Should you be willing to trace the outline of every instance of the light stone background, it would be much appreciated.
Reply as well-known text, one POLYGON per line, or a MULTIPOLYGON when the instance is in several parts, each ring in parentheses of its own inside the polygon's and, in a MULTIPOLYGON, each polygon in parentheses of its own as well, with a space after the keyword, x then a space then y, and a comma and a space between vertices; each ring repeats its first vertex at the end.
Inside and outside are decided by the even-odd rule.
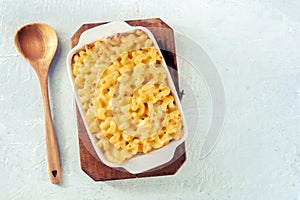
POLYGON ((0 0, 0 180, 0 199, 144 199, 227 199, 248 200, 259 199, 300 200, 300 25, 300 2, 296 0, 284 1, 271 0, 261 1, 209 0, 193 1, 141 1, 93 0, 89 1, 29 0, 0 0), (178 32, 194 40, 207 52, 219 72, 224 84, 226 96, 226 115, 223 133, 214 151, 205 160, 200 160, 200 149, 196 139, 188 148, 188 160, 175 176, 104 182, 95 182, 80 170, 79 154, 74 102, 65 64, 66 55, 70 47, 69 38, 82 23, 153 17, 160 17, 178 32), (13 45, 13 36, 15 31, 24 24, 38 21, 48 23, 56 29, 59 37, 59 48, 50 75, 50 95, 53 117, 61 154, 63 174, 61 185, 52 185, 49 181, 46 166, 44 129, 42 99, 37 79, 32 69, 17 52, 13 45))

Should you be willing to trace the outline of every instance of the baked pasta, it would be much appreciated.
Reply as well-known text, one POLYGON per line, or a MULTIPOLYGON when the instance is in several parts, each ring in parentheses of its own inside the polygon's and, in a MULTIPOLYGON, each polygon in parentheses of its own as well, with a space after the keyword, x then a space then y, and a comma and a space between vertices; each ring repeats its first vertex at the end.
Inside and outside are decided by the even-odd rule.
POLYGON ((163 58, 147 34, 140 30, 137 30, 131 33, 119 34, 99 40, 86 46, 75 54, 72 59, 72 72, 79 99, 82 107, 85 120, 90 132, 94 135, 97 145, 102 151, 108 161, 114 164, 119 164, 129 159, 138 154, 144 154, 156 149, 163 147, 173 140, 178 140, 182 138, 183 134, 182 120, 181 115, 169 86, 166 71, 162 64, 163 58))

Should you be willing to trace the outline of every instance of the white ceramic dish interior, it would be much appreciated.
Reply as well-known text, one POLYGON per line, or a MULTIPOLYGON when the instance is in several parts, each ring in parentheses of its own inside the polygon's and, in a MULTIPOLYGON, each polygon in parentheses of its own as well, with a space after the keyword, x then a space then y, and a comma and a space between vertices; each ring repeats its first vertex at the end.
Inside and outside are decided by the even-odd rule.
POLYGON ((72 73, 72 69, 71 62, 73 55, 86 46, 84 45, 90 44, 100 39, 120 33, 132 32, 139 29, 145 32, 154 43, 159 50, 156 40, 150 31, 144 27, 138 26, 133 27, 122 21, 118 21, 114 22, 92 28, 87 30, 81 34, 78 44, 73 48, 70 51, 67 56, 67 66, 69 77, 70 78, 76 101, 81 115, 84 120, 84 124, 88 133, 89 137, 96 152, 101 161, 106 165, 110 167, 117 168, 123 168, 129 172, 133 174, 138 174, 157 167, 164 164, 168 162, 173 158, 176 148, 186 140, 188 134, 187 129, 187 124, 184 117, 182 107, 179 100, 175 87, 165 61, 163 61, 163 66, 165 67, 168 79, 169 86, 175 98, 175 101, 181 113, 183 126, 184 136, 179 140, 170 142, 169 144, 161 148, 142 155, 138 155, 121 164, 117 165, 107 161, 102 152, 96 145, 96 140, 92 134, 89 130, 87 125, 85 119, 82 107, 77 94, 77 90, 75 86, 74 79, 72 73))

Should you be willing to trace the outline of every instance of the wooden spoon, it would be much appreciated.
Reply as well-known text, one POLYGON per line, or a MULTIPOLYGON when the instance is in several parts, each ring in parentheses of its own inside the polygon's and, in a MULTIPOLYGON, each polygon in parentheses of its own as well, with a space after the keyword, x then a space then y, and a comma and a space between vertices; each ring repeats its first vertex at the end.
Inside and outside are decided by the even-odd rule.
POLYGON ((49 104, 48 93, 48 74, 52 60, 56 52, 58 44, 58 41, 56 33, 50 25, 38 23, 32 23, 24 26, 17 31, 14 38, 14 42, 17 49, 24 58, 31 64, 35 71, 39 79, 40 84, 41 88, 44 106, 44 113, 46 129, 46 142, 48 165, 48 172, 50 177, 50 181, 54 184, 58 184, 61 179, 61 169, 58 148, 54 131, 50 108, 49 104))

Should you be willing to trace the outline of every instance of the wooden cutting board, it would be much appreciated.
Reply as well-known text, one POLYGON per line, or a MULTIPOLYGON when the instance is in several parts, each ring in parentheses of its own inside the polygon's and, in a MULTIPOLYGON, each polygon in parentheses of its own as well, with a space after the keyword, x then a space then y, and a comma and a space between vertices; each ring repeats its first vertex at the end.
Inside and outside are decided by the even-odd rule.
MULTIPOLYGON (((81 167, 84 172, 96 181, 114 180, 131 178, 148 177, 170 175, 174 175, 186 160, 185 147, 184 143, 178 147, 172 160, 164 165, 140 174, 131 174, 123 169, 116 169, 108 167, 101 162, 92 146, 77 106, 76 108, 77 114, 77 121, 79 141, 81 167)), ((176 70, 170 70, 170 71, 178 93, 178 81, 177 66, 175 50, 174 34, 172 28, 168 26, 165 22, 158 18, 153 19, 131 20, 126 22, 133 26, 143 26, 147 28, 152 32, 156 39, 166 62, 167 66, 176 70)), ((71 38, 71 47, 73 48, 78 43, 80 35, 86 30, 107 23, 106 21, 102 23, 83 24, 74 34, 71 38)))

